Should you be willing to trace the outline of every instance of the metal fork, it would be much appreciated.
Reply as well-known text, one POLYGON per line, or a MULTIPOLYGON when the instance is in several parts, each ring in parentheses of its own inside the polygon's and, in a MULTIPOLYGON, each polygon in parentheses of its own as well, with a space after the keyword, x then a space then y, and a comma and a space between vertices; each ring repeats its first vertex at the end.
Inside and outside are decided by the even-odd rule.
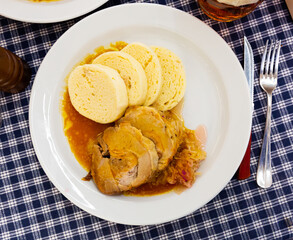
POLYGON ((267 94, 267 109, 266 124, 264 134, 263 143, 260 156, 257 172, 257 183, 260 187, 265 188, 269 188, 272 184, 271 159, 271 144, 270 140, 271 128, 271 122, 272 100, 272 91, 276 88, 277 84, 277 79, 279 60, 281 44, 281 41, 274 41, 273 40, 268 50, 269 41, 267 41, 263 55, 260 70, 260 85, 267 94))

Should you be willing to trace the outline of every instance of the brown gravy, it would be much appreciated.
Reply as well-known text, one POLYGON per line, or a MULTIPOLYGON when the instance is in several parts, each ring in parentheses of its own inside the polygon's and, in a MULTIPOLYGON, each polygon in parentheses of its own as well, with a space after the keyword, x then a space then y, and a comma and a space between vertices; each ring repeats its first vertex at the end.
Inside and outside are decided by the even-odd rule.
POLYGON ((92 149, 91 149, 98 134, 105 130, 110 124, 103 124, 97 123, 83 116, 77 112, 71 103, 69 95, 67 88, 63 96, 62 107, 62 113, 64 121, 64 131, 69 143, 71 150, 74 154, 79 163, 86 171, 90 171, 91 161, 92 149))
POLYGON ((167 184, 161 185, 154 185, 150 183, 146 183, 137 188, 131 190, 124 193, 124 195, 129 196, 148 196, 157 195, 165 193, 172 191, 175 187, 176 185, 167 184))

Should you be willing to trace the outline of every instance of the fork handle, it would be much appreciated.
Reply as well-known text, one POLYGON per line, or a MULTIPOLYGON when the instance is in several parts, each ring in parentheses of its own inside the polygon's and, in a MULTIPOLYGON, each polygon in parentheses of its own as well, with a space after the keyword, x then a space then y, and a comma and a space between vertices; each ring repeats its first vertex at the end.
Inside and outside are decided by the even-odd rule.
POLYGON ((271 121, 272 101, 272 94, 267 93, 267 109, 266 124, 264 134, 263 142, 261 150, 257 172, 257 183, 260 187, 264 188, 268 188, 272 185, 272 181, 271 162, 271 143, 270 139, 271 129, 271 121))

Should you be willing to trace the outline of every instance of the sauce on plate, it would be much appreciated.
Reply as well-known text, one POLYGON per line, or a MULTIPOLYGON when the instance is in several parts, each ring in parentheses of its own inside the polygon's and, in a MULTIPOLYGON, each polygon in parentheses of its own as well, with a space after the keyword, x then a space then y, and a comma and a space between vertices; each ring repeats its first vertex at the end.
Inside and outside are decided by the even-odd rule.
POLYGON ((163 194, 172 191, 176 186, 177 185, 166 184, 162 185, 154 185, 150 183, 146 183, 137 188, 131 189, 131 190, 124 193, 124 195, 129 196, 149 196, 163 194))
MULTIPOLYGON (((97 135, 113 124, 103 124, 97 123, 83 116, 77 112, 71 103, 69 95, 67 89, 66 89, 63 96, 62 105, 62 114, 64 122, 64 133, 67 138, 72 152, 79 163, 86 171, 89 171, 91 166, 92 148, 95 142, 97 135)), ((130 196, 149 196, 161 194, 169 192, 174 189, 176 185, 167 184, 161 185, 155 185, 147 183, 137 188, 125 193, 125 195, 130 196)))
POLYGON ((83 116, 77 112, 71 103, 68 91, 66 89, 63 97, 62 106, 62 114, 64 122, 64 131, 69 143, 71 150, 75 156, 79 163, 86 171, 90 171, 92 152, 92 147, 98 134, 105 130, 111 124, 101 124, 93 121, 83 116))

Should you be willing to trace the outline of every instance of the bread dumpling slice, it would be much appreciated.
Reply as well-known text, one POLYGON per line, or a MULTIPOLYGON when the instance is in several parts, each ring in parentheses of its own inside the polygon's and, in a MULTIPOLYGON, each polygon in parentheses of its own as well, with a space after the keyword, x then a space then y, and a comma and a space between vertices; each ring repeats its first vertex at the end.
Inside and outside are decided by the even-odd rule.
POLYGON ((95 59, 92 63, 95 64, 101 64, 112 68, 118 71, 118 72, 124 81, 128 94, 128 101, 130 106, 141 105, 145 103, 147 91, 147 82, 146 75, 140 63, 128 54, 123 52, 117 51, 107 52, 102 54, 95 59))
POLYGON ((146 100, 144 104, 146 106, 152 105, 160 94, 162 86, 162 73, 161 66, 159 60, 157 56, 151 48, 141 43, 136 42, 129 44, 120 51, 127 53, 136 59, 142 66, 145 72, 147 79, 148 88, 147 93, 146 100))
POLYGON ((152 48, 158 57, 162 68, 163 83, 161 92, 154 104, 157 109, 163 111, 169 110, 175 107, 180 101, 183 97, 185 92, 186 84, 186 80, 184 67, 182 62, 180 58, 171 51, 167 49, 162 47, 152 46, 152 48))
POLYGON ((103 124, 113 122, 122 116, 128 106, 128 100, 126 87, 123 80, 116 70, 110 68, 99 64, 86 64, 75 68, 71 73, 68 80, 68 89, 71 102, 75 109, 82 115, 96 122, 103 123, 103 124))

